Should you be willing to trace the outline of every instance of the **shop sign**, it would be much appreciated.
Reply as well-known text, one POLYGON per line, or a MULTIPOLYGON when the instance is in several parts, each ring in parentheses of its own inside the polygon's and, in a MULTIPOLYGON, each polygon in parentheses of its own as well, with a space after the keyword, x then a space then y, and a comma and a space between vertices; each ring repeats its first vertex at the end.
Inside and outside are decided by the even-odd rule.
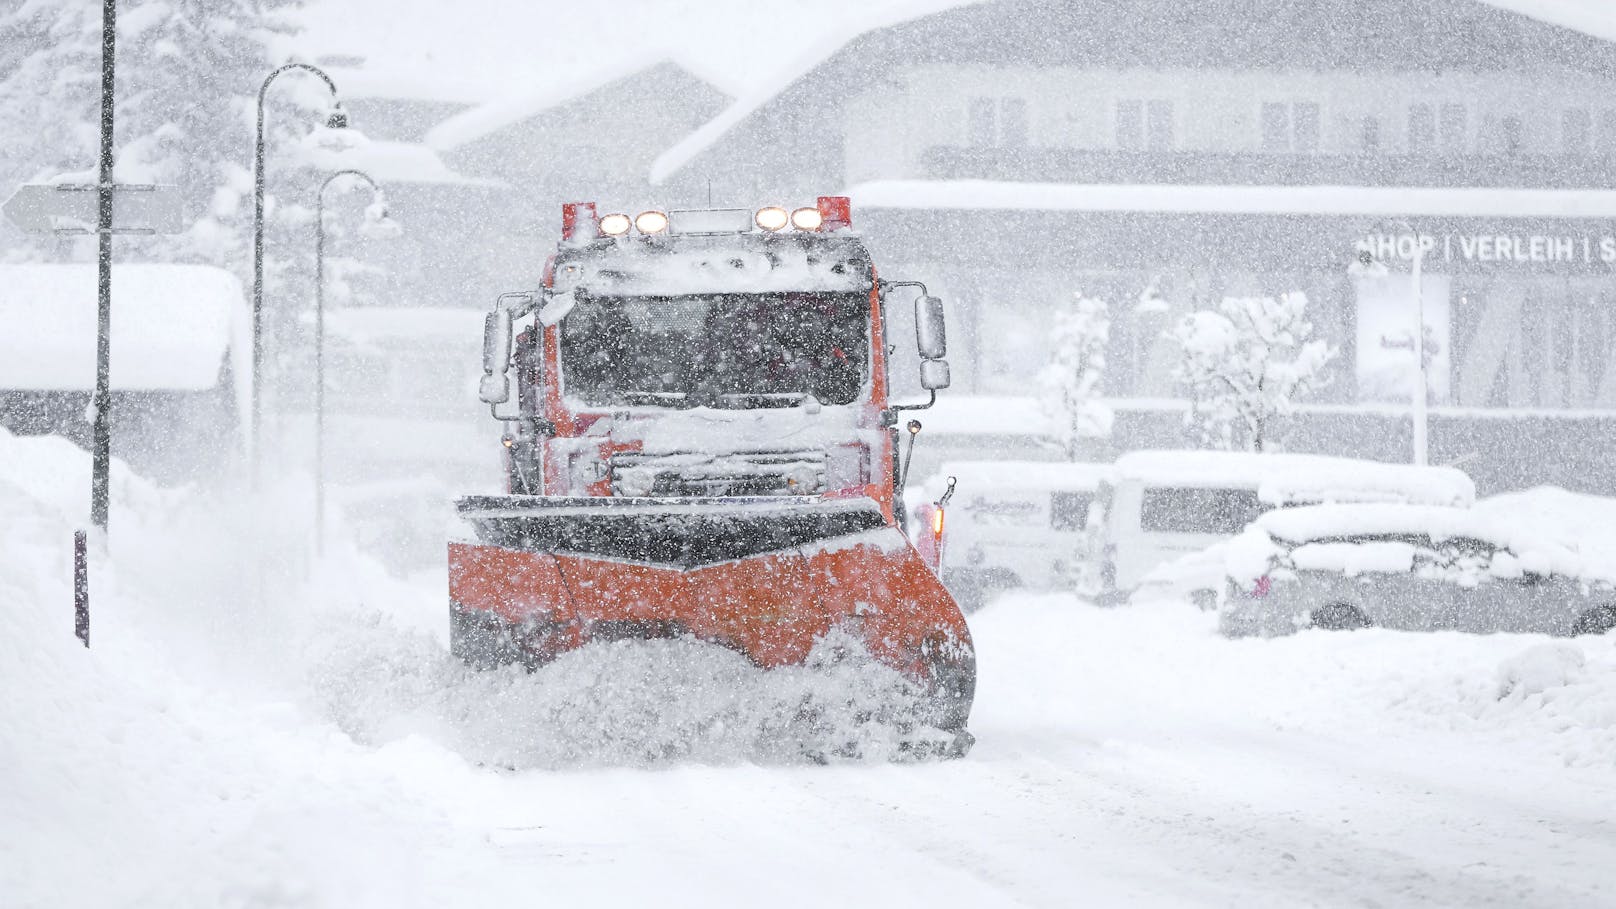
POLYGON ((1367 252, 1383 262, 1399 261, 1412 262, 1419 245, 1424 247, 1426 263, 1473 263, 1525 265, 1542 264, 1616 265, 1616 235, 1562 234, 1459 233, 1420 235, 1404 234, 1373 234, 1357 241, 1357 251, 1367 252))

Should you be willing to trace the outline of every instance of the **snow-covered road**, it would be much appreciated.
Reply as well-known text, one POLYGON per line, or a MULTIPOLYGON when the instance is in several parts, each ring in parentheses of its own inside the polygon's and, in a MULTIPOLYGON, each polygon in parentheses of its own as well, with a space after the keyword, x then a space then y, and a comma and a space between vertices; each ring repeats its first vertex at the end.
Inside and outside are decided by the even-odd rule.
POLYGON ((1105 611, 1064 596, 1006 598, 971 618, 981 658, 973 753, 961 762, 810 765, 749 760, 746 749, 701 751, 702 760, 601 768, 531 750, 533 736, 557 732, 545 674, 486 677, 461 672, 442 652, 442 570, 401 582, 366 564, 358 577, 323 566, 312 581, 285 580, 260 604, 242 588, 257 570, 241 543, 273 541, 272 528, 120 482, 112 566, 102 565, 94 651, 71 640, 63 541, 79 509, 74 459, 49 443, 0 438, 0 689, 0 906, 248 906, 733 905, 1616 906, 1616 635, 1562 642, 1540 637, 1307 633, 1276 641, 1220 639, 1211 616, 1177 603, 1105 611), (70 465, 60 485, 37 476, 70 465))

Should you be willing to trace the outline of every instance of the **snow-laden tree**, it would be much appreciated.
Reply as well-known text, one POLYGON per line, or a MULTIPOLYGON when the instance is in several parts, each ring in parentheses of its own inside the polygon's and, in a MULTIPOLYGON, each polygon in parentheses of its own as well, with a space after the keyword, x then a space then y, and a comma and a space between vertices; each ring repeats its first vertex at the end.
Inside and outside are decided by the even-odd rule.
POLYGON ((1171 332, 1182 350, 1182 358, 1173 376, 1189 389, 1194 404, 1187 421, 1200 424, 1204 441, 1225 449, 1272 450, 1278 441, 1273 437, 1274 419, 1291 412, 1297 400, 1325 383, 1324 369, 1336 352, 1326 341, 1312 338, 1312 327, 1305 317, 1307 299, 1300 291, 1277 297, 1226 297, 1217 309, 1188 314, 1171 332))
MULTIPOLYGON (((175 183, 183 194, 188 230, 179 236, 119 240, 119 258, 206 263, 229 267, 246 278, 250 267, 253 116, 258 86, 277 61, 293 28, 289 16, 302 0, 120 0, 118 7, 116 162, 119 181, 175 183)), ((0 12, 0 136, 0 187, 49 179, 60 174, 80 174, 93 183, 98 153, 101 5, 74 0, 30 0, 0 12)), ((311 116, 290 114, 287 107, 318 108, 324 105, 322 86, 282 86, 275 93, 273 153, 293 150, 294 123, 311 116)), ((52 238, 20 239, 11 257, 59 258, 63 244, 52 238)), ((286 161, 272 162, 288 177, 286 161)), ((311 177, 304 172, 296 181, 306 185, 311 177)))
POLYGON ((1040 374, 1044 402, 1056 416, 1062 444, 1070 460, 1078 460, 1085 441, 1110 436, 1113 419, 1112 411, 1099 398, 1110 331, 1110 318, 1106 302, 1077 292, 1069 303, 1056 314, 1052 328, 1053 358, 1040 374))

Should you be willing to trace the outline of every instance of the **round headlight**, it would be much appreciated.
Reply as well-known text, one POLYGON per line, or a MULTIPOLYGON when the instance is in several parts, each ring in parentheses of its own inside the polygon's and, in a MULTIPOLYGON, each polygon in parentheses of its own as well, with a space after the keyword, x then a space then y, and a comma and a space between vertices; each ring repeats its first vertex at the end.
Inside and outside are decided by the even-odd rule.
POLYGON ((773 206, 760 209, 757 213, 755 219, 757 226, 767 231, 773 232, 781 230, 786 227, 790 219, 788 212, 784 208, 773 206))
POLYGON ((805 207, 796 210, 791 213, 791 224, 799 230, 808 231, 818 231, 823 223, 823 215, 817 208, 805 207))
POLYGON ((631 225, 630 218, 626 214, 615 213, 602 216, 599 221, 599 228, 602 233, 608 236, 620 236, 627 233, 631 225))
POLYGON ((667 215, 661 211, 651 210, 640 213, 635 219, 635 227, 640 233, 649 235, 658 233, 667 229, 669 223, 667 215))

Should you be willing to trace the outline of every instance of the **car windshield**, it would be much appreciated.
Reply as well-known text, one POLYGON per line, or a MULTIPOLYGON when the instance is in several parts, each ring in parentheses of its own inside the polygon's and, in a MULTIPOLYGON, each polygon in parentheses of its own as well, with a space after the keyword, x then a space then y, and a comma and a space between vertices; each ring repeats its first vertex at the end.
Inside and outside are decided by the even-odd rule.
POLYGON ((709 294, 669 297, 589 297, 580 292, 578 304, 561 323, 561 356, 566 393, 593 405, 717 406, 738 408, 795 406, 810 394, 824 404, 848 404, 857 399, 868 374, 869 302, 864 293, 709 294))

